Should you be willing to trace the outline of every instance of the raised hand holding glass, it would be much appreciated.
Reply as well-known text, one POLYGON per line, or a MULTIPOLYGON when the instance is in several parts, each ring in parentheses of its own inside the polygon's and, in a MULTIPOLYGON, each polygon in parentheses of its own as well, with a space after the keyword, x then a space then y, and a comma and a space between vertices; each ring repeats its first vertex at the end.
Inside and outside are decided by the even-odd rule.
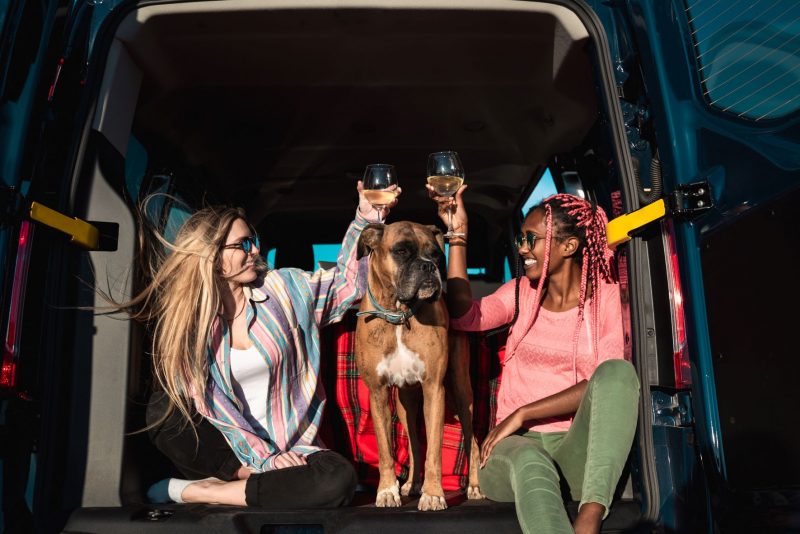
POLYGON ((396 172, 394 166, 389 164, 371 164, 366 167, 362 181, 363 191, 365 197, 379 213, 379 223, 384 221, 383 213, 387 205, 391 204, 397 196, 397 190, 398 184, 396 172))
MULTIPOLYGON (((464 171, 461 162, 457 153, 453 151, 443 151, 430 154, 428 158, 427 181, 438 195, 454 199, 455 194, 464 182, 464 171)), ((453 237, 465 237, 465 234, 455 232, 452 225, 452 211, 456 205, 453 199, 453 205, 448 211, 449 219, 448 230, 444 237, 449 239, 453 237)))

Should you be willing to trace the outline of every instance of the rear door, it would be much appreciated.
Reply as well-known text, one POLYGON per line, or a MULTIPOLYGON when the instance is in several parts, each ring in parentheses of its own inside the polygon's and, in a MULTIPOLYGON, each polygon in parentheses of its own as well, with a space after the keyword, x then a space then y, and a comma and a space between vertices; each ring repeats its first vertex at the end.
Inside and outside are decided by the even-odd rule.
POLYGON ((631 0, 622 11, 632 27, 648 98, 635 113, 652 119, 662 161, 665 192, 699 181, 710 191, 713 208, 694 218, 675 221, 675 237, 687 323, 686 338, 691 359, 692 392, 701 455, 716 507, 714 518, 723 531, 761 531, 765 528, 786 529, 793 523, 798 500, 794 488, 800 487, 800 463, 794 455, 800 436, 800 416, 789 396, 800 370, 795 331, 800 290, 794 281, 800 256, 800 228, 795 215, 800 197, 800 5, 794 0, 764 0, 748 2, 705 0, 670 0, 662 2, 631 0))
POLYGON ((2 270, 0 301, 0 320, 3 345, 0 361, 0 467, 3 473, 1 499, 0 531, 30 531, 35 523, 31 513, 33 498, 33 482, 36 470, 34 404, 24 378, 25 370, 21 365, 21 331, 34 225, 19 218, 23 196, 29 191, 33 156, 25 149, 38 134, 37 123, 43 109, 41 82, 43 77, 53 67, 48 62, 48 46, 55 24, 58 2, 54 0, 14 0, 0 3, 0 186, 2 194, 0 198, 0 263, 2 270))
POLYGON ((68 193, 72 181, 70 155, 74 145, 76 117, 81 116, 80 101, 87 66, 88 24, 95 2, 79 0, 14 0, 0 4, 0 167, 2 218, 0 226, 0 261, 2 265, 2 287, 0 293, 0 333, 4 340, 0 381, 0 465, 2 472, 0 530, 12 532, 54 531, 64 524, 68 513, 80 503, 82 482, 80 447, 81 426, 75 424, 75 397, 83 391, 70 392, 66 383, 81 371, 75 369, 68 346, 72 329, 58 321, 67 303, 74 305, 76 298, 65 298, 64 280, 75 281, 72 265, 78 257, 78 243, 87 248, 86 241, 76 236, 92 226, 61 214, 71 212, 68 193), (35 215, 31 201, 55 208, 58 212, 40 206, 35 215), (74 237, 66 240, 64 232, 74 237))

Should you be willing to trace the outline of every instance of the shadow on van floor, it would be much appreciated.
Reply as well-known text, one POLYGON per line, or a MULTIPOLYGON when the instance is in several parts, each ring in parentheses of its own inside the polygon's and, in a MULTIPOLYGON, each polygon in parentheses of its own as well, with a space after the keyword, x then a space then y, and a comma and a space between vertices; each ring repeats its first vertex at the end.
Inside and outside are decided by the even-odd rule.
MULTIPOLYGON (((68 533, 111 532, 118 534, 137 533, 145 531, 196 534, 207 532, 241 532, 267 534, 281 533, 306 534, 328 533, 347 534, 356 533, 407 534, 411 532, 434 532, 438 534, 487 534, 520 533, 513 504, 488 501, 467 501, 462 492, 450 492, 446 494, 449 509, 439 512, 418 512, 416 499, 403 498, 403 506, 392 509, 379 509, 374 506, 374 493, 357 493, 353 504, 343 508, 328 510, 297 510, 271 511, 223 506, 193 505, 146 505, 117 508, 87 508, 75 512, 64 530, 68 533)), ((640 523, 639 502, 627 501, 616 502, 601 531, 607 533, 628 533, 651 532, 653 527, 640 523)), ((571 518, 577 514, 577 503, 569 503, 568 508, 571 518)))

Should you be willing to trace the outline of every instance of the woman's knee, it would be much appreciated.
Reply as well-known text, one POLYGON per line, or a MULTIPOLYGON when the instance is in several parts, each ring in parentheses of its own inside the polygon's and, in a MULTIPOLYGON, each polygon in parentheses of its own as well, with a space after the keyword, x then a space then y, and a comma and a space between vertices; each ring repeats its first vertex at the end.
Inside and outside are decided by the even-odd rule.
POLYGON ((554 462, 551 457, 539 444, 528 438, 521 436, 511 436, 500 441, 491 455, 497 454, 497 459, 501 461, 505 460, 509 468, 517 472, 524 470, 529 473, 534 472, 546 477, 558 477, 554 462))
POLYGON ((531 439, 520 436, 511 436, 498 443, 484 468, 479 471, 479 482, 482 492, 490 499, 502 502, 516 501, 515 495, 516 491, 527 491, 531 484, 543 486, 558 493, 559 476, 553 460, 547 452, 538 444, 531 439))
POLYGON ((639 382, 636 370, 629 361, 621 359, 611 359, 603 362, 597 367, 591 378, 591 382, 602 384, 609 384, 616 387, 621 385, 639 389, 639 382))
POLYGON ((313 466, 317 471, 316 477, 318 484, 316 490, 319 496, 319 507, 335 507, 344 505, 350 502, 354 495, 358 480, 355 470, 350 462, 342 456, 330 450, 315 454, 322 455, 313 462, 313 466))

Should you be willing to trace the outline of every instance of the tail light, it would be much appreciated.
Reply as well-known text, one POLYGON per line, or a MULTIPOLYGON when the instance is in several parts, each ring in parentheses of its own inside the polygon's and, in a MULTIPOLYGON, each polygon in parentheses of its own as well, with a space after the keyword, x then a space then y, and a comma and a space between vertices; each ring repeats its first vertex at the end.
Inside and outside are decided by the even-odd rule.
POLYGON ((677 251, 676 252, 674 225, 670 219, 665 219, 662 223, 662 232, 665 251, 667 255, 667 277, 672 318, 673 357, 675 385, 678 388, 690 387, 692 383, 691 376, 691 369, 687 344, 686 327, 683 295, 681 285, 677 251))
POLYGON ((29 221, 22 221, 20 225, 16 259, 13 274, 11 281, 12 285, 11 289, 7 315, 7 320, 0 372, 0 391, 8 391, 16 387, 16 375, 19 352, 20 328, 22 324, 22 318, 26 283, 31 252, 31 241, 33 234, 33 224, 29 221))

